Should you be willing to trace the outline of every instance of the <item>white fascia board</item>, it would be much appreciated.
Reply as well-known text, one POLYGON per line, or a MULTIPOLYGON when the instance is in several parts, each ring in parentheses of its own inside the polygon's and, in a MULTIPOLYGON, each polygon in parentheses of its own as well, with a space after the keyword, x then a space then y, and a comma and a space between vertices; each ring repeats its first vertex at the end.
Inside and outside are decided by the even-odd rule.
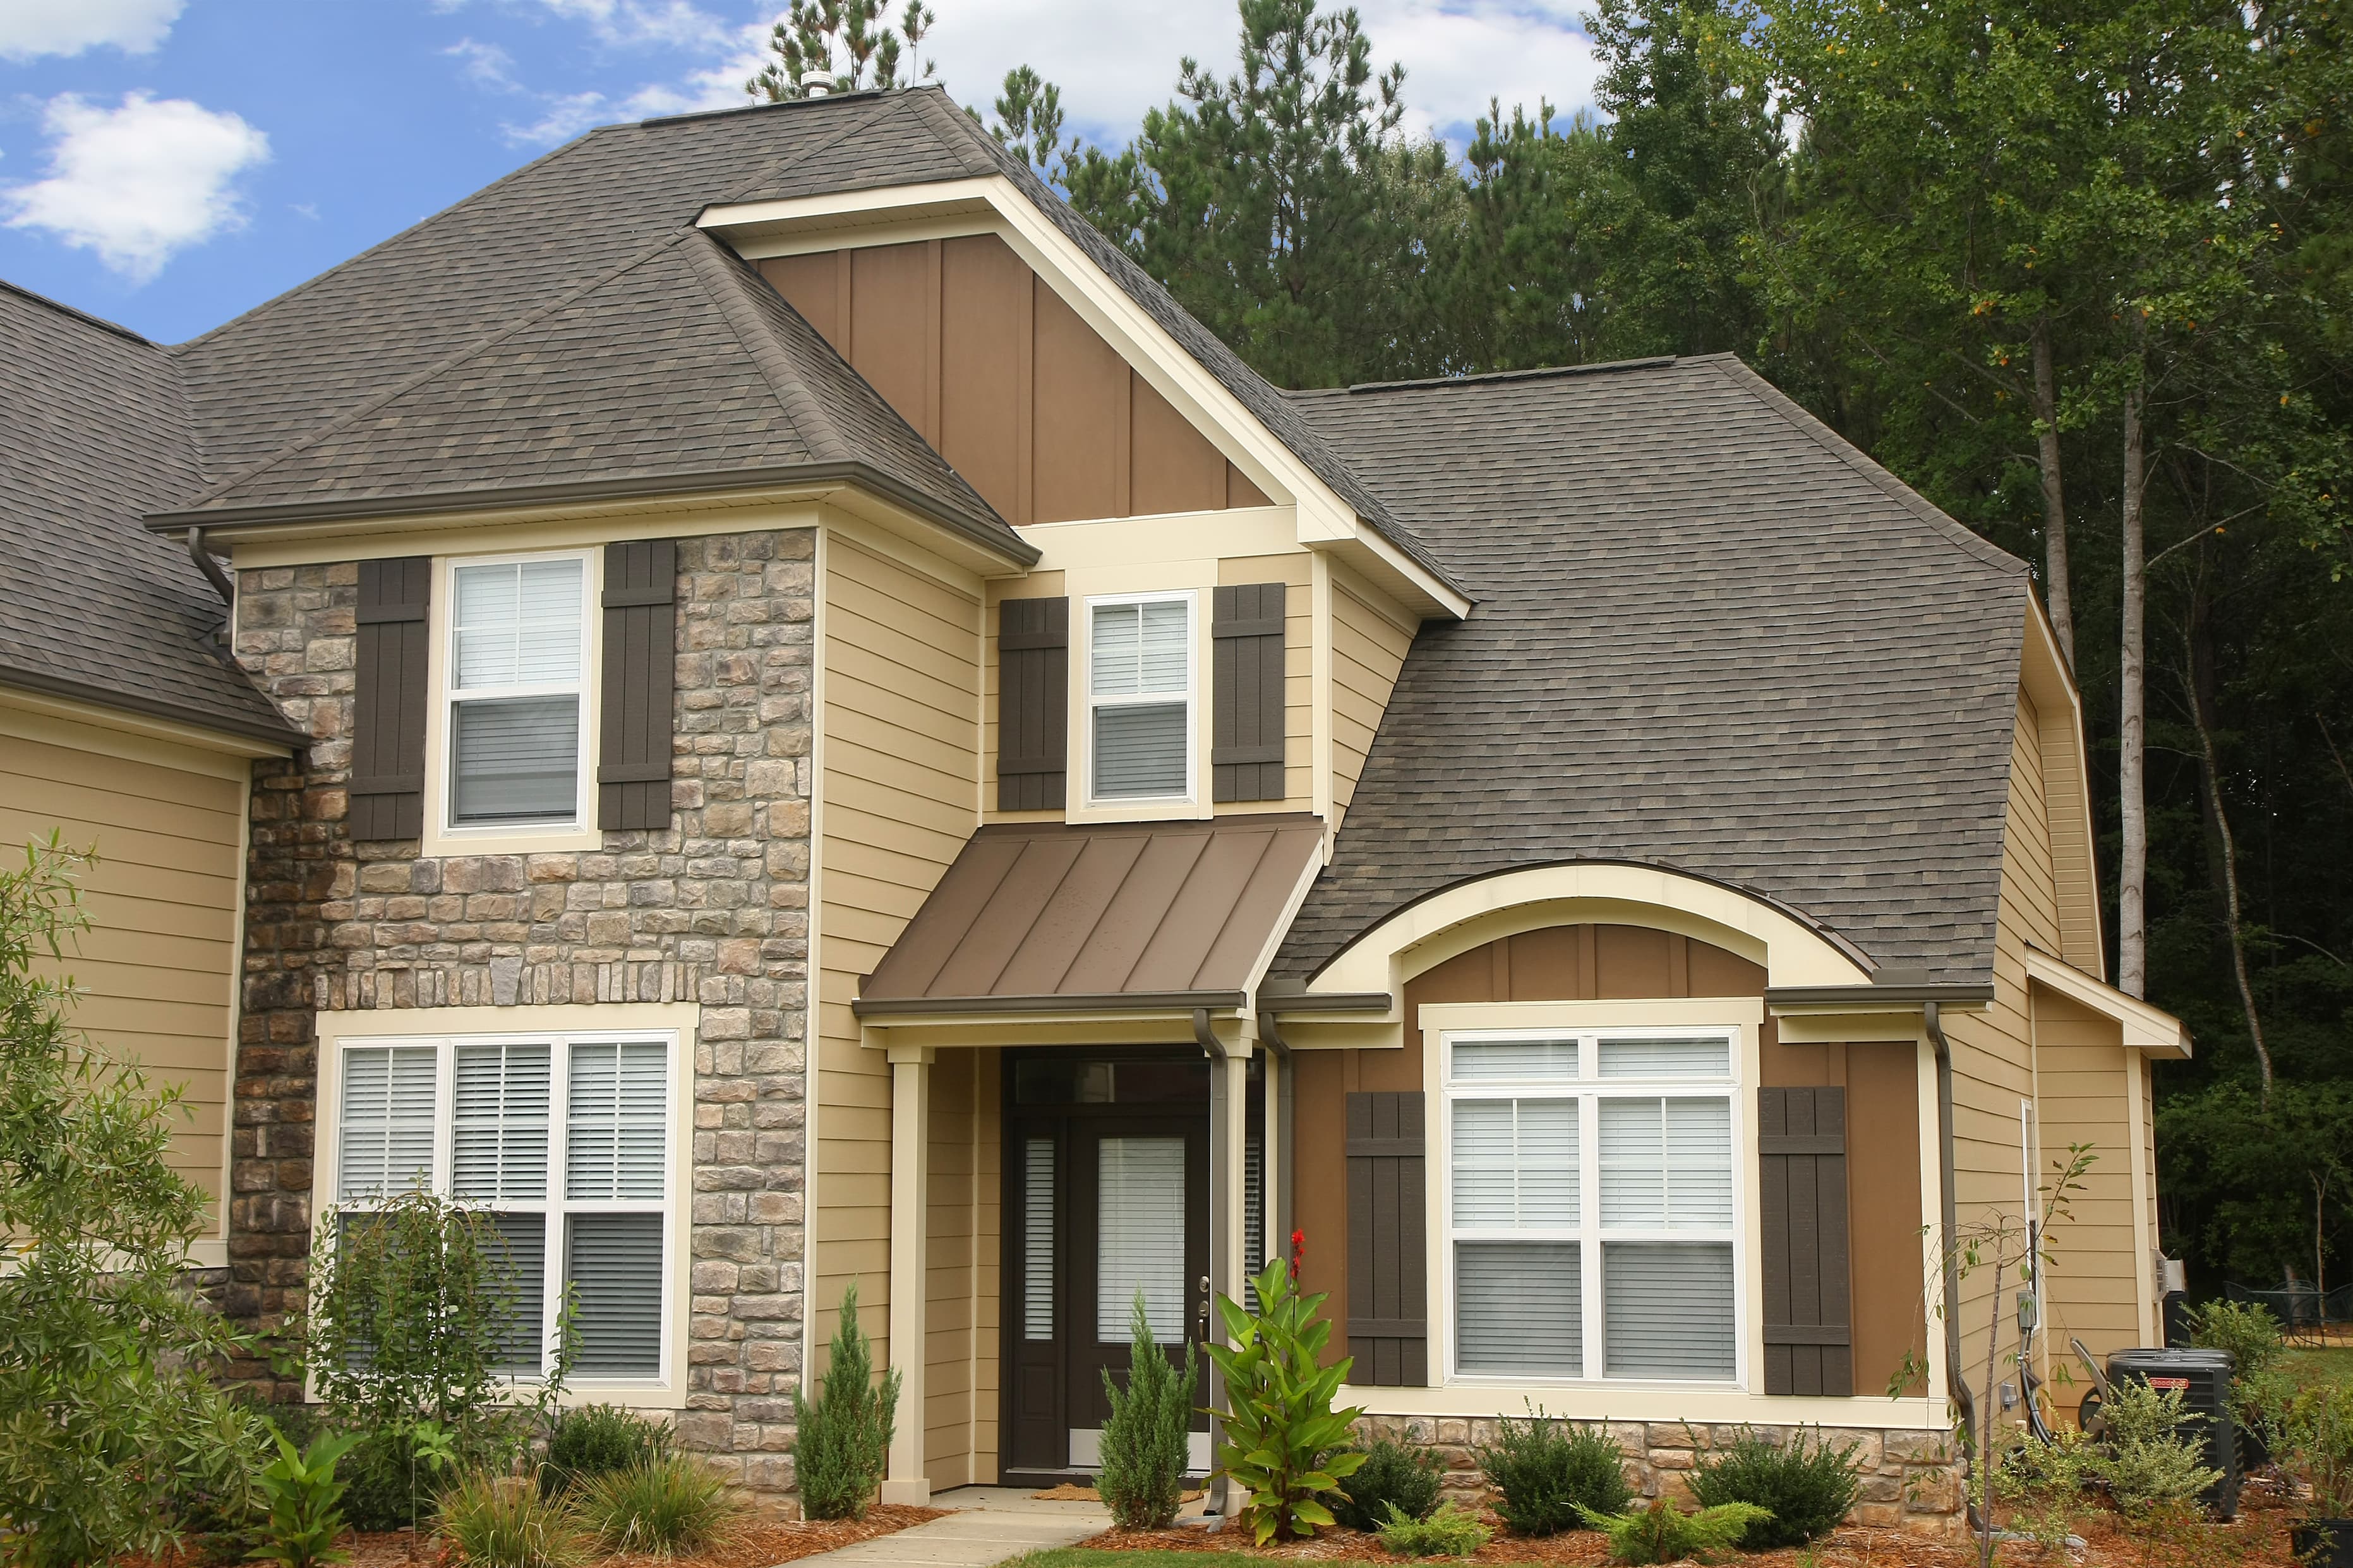
POLYGON ((827 247, 811 239, 823 234, 835 245, 884 244, 944 232, 996 234, 1196 428, 1219 433, 1217 445, 1276 503, 1296 506, 1299 542, 1304 547, 1362 546, 1383 569, 1381 575, 1404 578, 1410 598, 1460 620, 1469 613, 1470 602, 1378 535, 1351 507, 1003 175, 707 207, 696 221, 747 258, 827 247))
MULTIPOLYGON (((2075 815, 2084 845, 2096 845, 2097 836, 2092 816, 2089 783, 2092 777, 2086 746, 2086 725, 2081 690, 2058 644, 2056 631, 2040 597, 2030 585, 2024 592, 2027 602, 2025 644, 2021 653, 2021 683, 2038 710, 2063 705, 2072 717, 2071 728, 2076 776, 2084 785, 2066 805, 2075 815)), ((2099 898, 2090 900, 2093 950, 2105 952, 2104 913, 2099 898)))
POLYGON ((2191 1056, 2191 1041, 2185 1026, 2176 1016, 2087 974, 2061 959, 2031 947, 2026 952, 2028 979, 2046 985, 2081 1005, 2119 1022, 2126 1048, 2187 1058, 2191 1056))

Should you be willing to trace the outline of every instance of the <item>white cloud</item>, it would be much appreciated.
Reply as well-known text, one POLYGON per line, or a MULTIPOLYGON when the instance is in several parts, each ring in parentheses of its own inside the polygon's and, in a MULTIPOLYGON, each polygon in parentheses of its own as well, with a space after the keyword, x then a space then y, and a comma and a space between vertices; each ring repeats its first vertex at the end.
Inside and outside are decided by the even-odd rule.
POLYGON ((653 82, 617 97, 596 91, 541 95, 545 112, 530 124, 507 124, 501 128, 511 143, 542 146, 556 144, 599 124, 747 105, 744 85, 766 60, 770 21, 763 20, 733 30, 712 63, 670 82, 653 82))
POLYGON ((506 50, 495 45, 480 43, 470 37, 464 37, 441 52, 459 60, 460 75, 478 85, 501 90, 521 90, 512 75, 512 58, 506 50))
POLYGON ((0 58, 24 60, 48 55, 74 56, 92 47, 111 46, 136 55, 152 51, 161 43, 182 11, 185 0, 0 0, 0 58))
POLYGON ((50 137, 47 179, 0 189, 0 209, 8 210, 7 226, 47 230, 69 247, 94 249, 106 266, 138 283, 150 280, 173 255, 246 221, 232 183, 238 173, 269 158, 269 138, 234 113, 211 111, 185 100, 156 100, 133 91, 114 110, 92 104, 74 93, 60 95, 47 103, 43 125, 50 137))

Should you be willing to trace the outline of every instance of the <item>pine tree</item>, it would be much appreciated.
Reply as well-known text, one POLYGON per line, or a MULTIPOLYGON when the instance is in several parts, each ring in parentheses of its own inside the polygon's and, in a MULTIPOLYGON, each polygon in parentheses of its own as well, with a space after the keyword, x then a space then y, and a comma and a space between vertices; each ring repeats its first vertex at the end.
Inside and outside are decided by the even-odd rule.
POLYGON ((1186 1343, 1181 1374, 1155 1338, 1142 1290, 1134 1300, 1129 1380, 1124 1392, 1107 1369, 1101 1373, 1110 1413, 1102 1432, 1099 1493, 1118 1525, 1130 1530, 1157 1530, 1172 1522, 1179 1507, 1187 1466, 1193 1394, 1198 1383, 1194 1345, 1186 1343))
POLYGON ((863 1518, 884 1474, 901 1388, 901 1374, 894 1367, 874 1379, 871 1346, 858 1321, 858 1287, 854 1279, 846 1289, 818 1400, 807 1402, 797 1385, 793 1394, 797 1434, 792 1450, 805 1512, 813 1519, 863 1518))
POLYGON ((909 0, 895 27, 887 17, 887 0, 794 0, 786 18, 773 26, 769 46, 776 58, 745 84, 747 96, 775 103, 811 96, 811 78, 818 79, 825 92, 838 92, 909 86, 936 76, 935 63, 924 59, 918 69, 917 52, 937 17, 921 0, 909 0))

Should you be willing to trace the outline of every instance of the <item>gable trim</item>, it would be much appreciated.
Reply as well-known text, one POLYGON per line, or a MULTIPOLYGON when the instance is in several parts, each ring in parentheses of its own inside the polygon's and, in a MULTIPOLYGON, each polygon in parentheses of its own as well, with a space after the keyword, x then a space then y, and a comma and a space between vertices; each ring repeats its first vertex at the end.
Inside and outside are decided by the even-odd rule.
MULTIPOLYGON (((2027 590, 2026 631, 2021 657, 2020 684, 2038 714, 2037 747, 2042 760, 2047 816, 2055 829, 2061 805, 2048 797, 2054 763, 2072 772, 2066 805, 2070 838, 2082 848, 2072 872, 2083 889, 2072 902, 2063 884, 2059 890, 2065 960, 2096 980, 2105 980, 2105 935, 2094 850, 2097 840, 2093 818, 2082 695, 2066 664, 2040 595, 2027 590), (2089 929, 2071 931, 2064 927, 2071 902, 2089 929), (2057 739, 2066 753, 2054 759, 2050 742, 2057 739), (2063 738, 2052 733, 2063 726, 2063 738)), ((2052 847, 2055 863, 2058 853, 2055 832, 2052 847)))
POLYGON ((2180 1019, 2082 972, 2059 958, 2030 946, 2025 952, 2029 982, 2039 984, 2120 1025, 2123 1046, 2128 1049, 2189 1059, 2191 1055, 2191 1039, 2180 1019))

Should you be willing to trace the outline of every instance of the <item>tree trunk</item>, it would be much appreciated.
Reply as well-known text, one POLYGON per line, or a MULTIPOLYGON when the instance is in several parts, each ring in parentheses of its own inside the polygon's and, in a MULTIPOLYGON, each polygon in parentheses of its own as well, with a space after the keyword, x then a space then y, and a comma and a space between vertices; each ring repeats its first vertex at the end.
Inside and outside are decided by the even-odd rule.
POLYGON ((2206 649, 2205 613, 2202 590, 2191 617, 2189 668, 2183 673, 2189 704, 2199 744, 2208 822, 2216 840, 2226 925, 2236 984, 2261 1073, 2261 1101, 2267 1110, 2274 1080, 2273 1063, 2265 1045, 2248 968, 2234 841, 2222 795, 2213 733, 2211 658, 2206 649))
POLYGON ((2122 510, 2123 565, 2119 742, 2119 816, 2122 836, 2118 886, 2118 987, 2134 997, 2147 996, 2146 881, 2147 852, 2145 774, 2146 707, 2145 646, 2146 597, 2144 388, 2137 375, 2125 394, 2123 411, 2124 447, 2122 510))
POLYGON ((2048 316, 2037 320, 2032 339, 2034 414, 2038 424, 2038 459, 2044 506, 2046 553, 2046 602, 2062 655, 2072 670, 2074 664, 2074 637, 2068 557, 2068 534, 2063 489, 2056 388, 2048 316))

